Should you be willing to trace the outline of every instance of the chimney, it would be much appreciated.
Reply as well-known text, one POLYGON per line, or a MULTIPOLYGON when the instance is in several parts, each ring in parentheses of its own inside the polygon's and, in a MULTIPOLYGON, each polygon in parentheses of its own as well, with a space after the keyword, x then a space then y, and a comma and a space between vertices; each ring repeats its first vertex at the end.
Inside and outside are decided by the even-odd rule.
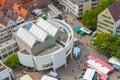
POLYGON ((20 9, 18 10, 21 10, 21 6, 17 7, 20 9))

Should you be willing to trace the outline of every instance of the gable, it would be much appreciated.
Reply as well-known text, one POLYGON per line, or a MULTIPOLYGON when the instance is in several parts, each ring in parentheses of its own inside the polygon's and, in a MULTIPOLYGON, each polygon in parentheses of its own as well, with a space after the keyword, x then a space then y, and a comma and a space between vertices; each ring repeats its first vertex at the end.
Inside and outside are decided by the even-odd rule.
POLYGON ((9 21, 7 27, 11 27, 12 26, 17 24, 13 21, 11 20, 9 20, 9 21))
POLYGON ((104 18, 108 20, 108 21, 115 22, 115 21, 112 16, 107 7, 105 10, 101 12, 98 16, 100 18, 104 18))
POLYGON ((17 24, 23 22, 24 20, 25 19, 20 16, 18 16, 18 19, 16 21, 17 24))

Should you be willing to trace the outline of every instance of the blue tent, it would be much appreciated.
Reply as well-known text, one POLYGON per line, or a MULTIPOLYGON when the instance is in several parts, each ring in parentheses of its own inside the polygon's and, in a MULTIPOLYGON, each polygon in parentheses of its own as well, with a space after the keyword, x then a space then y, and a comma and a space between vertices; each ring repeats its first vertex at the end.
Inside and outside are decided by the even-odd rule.
POLYGON ((84 35, 86 33, 84 31, 80 31, 79 34, 84 35))

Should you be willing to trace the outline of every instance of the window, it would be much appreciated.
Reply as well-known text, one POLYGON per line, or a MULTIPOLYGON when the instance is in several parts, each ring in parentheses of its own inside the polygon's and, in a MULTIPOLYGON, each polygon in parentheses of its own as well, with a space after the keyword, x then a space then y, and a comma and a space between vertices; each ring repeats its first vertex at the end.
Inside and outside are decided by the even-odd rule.
POLYGON ((114 23, 107 20, 102 20, 104 21, 113 25, 114 25, 114 23))
POLYGON ((111 17, 105 15, 101 15, 104 17, 108 19, 111 19, 111 17))
POLYGON ((12 48, 13 47, 9 46, 8 45, 7 50, 11 50, 12 48))
POLYGON ((2 53, 6 53, 6 48, 2 49, 1 50, 2 53))

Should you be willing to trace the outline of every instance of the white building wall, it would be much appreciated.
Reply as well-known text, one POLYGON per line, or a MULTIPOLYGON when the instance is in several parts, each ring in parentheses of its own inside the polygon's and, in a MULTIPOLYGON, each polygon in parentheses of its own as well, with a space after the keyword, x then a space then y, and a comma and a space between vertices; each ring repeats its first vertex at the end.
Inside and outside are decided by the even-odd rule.
POLYGON ((52 55, 47 55, 43 56, 39 56, 35 57, 35 61, 36 69, 39 70, 43 70, 53 67, 51 66, 44 68, 45 67, 42 67, 46 65, 47 67, 47 63, 48 64, 52 63, 52 57, 51 59, 52 55))
POLYGON ((34 67, 33 59, 32 55, 22 54, 24 53, 17 52, 18 54, 19 60, 21 64, 29 67, 34 67))
POLYGON ((66 65, 66 55, 65 57, 66 53, 63 49, 62 51, 57 53, 58 54, 54 54, 52 57, 53 61, 53 69, 56 69, 64 65, 65 63, 66 65))

